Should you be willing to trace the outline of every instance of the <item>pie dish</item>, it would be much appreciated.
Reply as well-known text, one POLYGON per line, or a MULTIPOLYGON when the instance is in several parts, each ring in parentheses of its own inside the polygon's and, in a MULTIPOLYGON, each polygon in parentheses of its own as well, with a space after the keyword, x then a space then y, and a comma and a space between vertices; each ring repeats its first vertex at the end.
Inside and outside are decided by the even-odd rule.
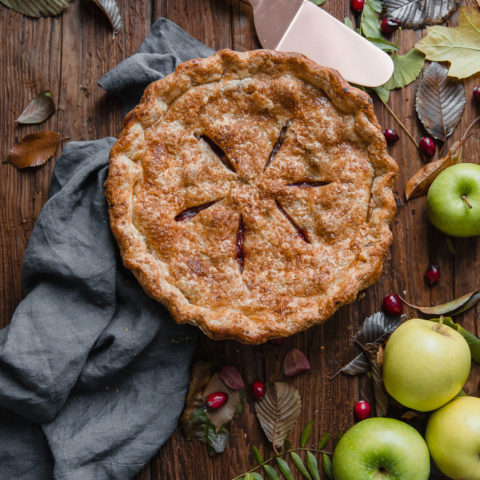
POLYGON ((148 86, 139 105, 126 117, 122 133, 111 151, 109 174, 105 185, 112 231, 118 243, 125 266, 132 271, 148 294, 167 306, 176 322, 195 324, 214 339, 235 339, 245 343, 261 343, 273 338, 291 335, 329 318, 340 306, 354 301, 359 291, 371 285, 380 276, 383 260, 392 240, 389 224, 396 212, 392 189, 398 166, 388 154, 385 141, 373 111, 370 96, 348 84, 336 71, 319 66, 303 55, 263 50, 239 53, 224 49, 211 57, 184 62, 172 74, 148 86))

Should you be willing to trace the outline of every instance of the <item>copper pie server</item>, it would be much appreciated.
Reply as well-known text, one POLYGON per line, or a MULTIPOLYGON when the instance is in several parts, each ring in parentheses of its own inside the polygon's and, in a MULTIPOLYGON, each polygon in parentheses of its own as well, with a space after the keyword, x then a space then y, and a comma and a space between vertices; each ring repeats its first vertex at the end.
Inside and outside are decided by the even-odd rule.
POLYGON ((320 65, 333 68, 339 71, 347 81, 360 85, 374 87, 382 85, 391 77, 394 67, 390 56, 322 9, 316 6, 308 0, 242 0, 252 6, 256 31, 261 44, 264 48, 288 52, 298 52, 306 55, 320 65))

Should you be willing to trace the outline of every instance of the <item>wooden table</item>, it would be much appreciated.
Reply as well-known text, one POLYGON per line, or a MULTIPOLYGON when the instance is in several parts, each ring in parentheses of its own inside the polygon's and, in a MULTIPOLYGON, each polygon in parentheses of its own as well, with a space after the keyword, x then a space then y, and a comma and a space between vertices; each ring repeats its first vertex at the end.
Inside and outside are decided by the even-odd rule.
MULTIPOLYGON (((250 8, 236 0, 198 0, 118 1, 124 19, 124 29, 113 39, 109 23, 90 0, 77 0, 58 18, 32 20, 0 6, 0 150, 2 157, 0 172, 0 326, 5 326, 23 295, 20 276, 23 254, 34 223, 46 199, 54 160, 39 169, 20 171, 5 163, 8 150, 27 133, 52 129, 73 140, 88 140, 118 134, 122 119, 119 103, 104 93, 96 83, 97 79, 137 49, 155 18, 165 16, 212 48, 254 49, 259 47, 253 28, 250 8), (14 120, 33 96, 45 89, 50 89, 59 111, 42 126, 15 127, 14 120)), ((297 443, 302 426, 310 419, 314 420, 313 438, 318 439, 322 433, 348 428, 353 422, 352 408, 355 400, 372 397, 367 379, 341 376, 331 381, 326 378, 340 366, 356 329, 366 316, 379 309, 384 295, 390 292, 404 292, 405 297, 418 304, 440 303, 478 287, 477 273, 480 266, 479 239, 454 240, 456 255, 449 252, 445 237, 428 224, 424 197, 405 204, 402 193, 407 179, 422 166, 422 161, 414 146, 379 102, 375 100, 376 113, 382 126, 395 128, 402 138, 390 151, 401 167, 395 190, 400 206, 393 224, 394 243, 386 259, 382 279, 366 291, 363 299, 343 308, 325 324, 289 339, 284 346, 276 347, 270 344, 250 347, 231 342, 213 342, 203 337, 199 343, 198 356, 220 358, 241 368, 247 383, 256 380, 283 380, 282 365, 284 354, 294 346, 306 353, 312 364, 312 371, 290 381, 301 392, 303 408, 300 420, 290 436, 297 443), (442 274, 439 285, 429 288, 422 277, 429 262, 439 263, 442 274)), ((212 459, 206 455, 205 447, 197 442, 187 442, 178 430, 138 476, 138 480, 180 479, 211 480, 230 479, 254 465, 250 446, 255 443, 267 455, 271 453, 253 413, 251 396, 247 395, 244 413, 233 422, 229 446, 224 454, 212 459)), ((414 112, 414 96, 417 82, 393 94, 390 105, 417 139, 424 134, 414 112)), ((447 147, 460 138, 466 126, 479 112, 470 101, 474 80, 466 82, 467 106, 461 123, 447 143, 447 147)), ((353 19, 348 0, 338 1, 328 0, 323 7, 339 19, 349 16, 353 19)), ((471 331, 480 334, 480 322, 475 308, 458 318, 471 331)), ((464 148, 466 160, 476 162, 480 144, 477 134, 464 148)), ((469 394, 479 395, 480 368, 475 367, 465 388, 469 394)), ((425 32, 404 31, 402 39, 402 53, 410 48, 425 32)))

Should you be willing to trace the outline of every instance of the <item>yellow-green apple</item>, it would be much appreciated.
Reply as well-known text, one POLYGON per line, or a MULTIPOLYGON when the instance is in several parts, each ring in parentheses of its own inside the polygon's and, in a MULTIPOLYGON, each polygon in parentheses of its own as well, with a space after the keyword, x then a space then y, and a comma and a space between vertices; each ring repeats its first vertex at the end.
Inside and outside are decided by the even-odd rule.
POLYGON ((440 470, 451 479, 460 480, 480 480, 480 398, 465 396, 456 398, 446 405, 433 413, 429 418, 425 435, 428 446, 433 459, 440 470))
POLYGON ((356 424, 344 434, 335 448, 332 467, 335 480, 428 480, 430 472, 430 456, 426 443, 419 433, 411 426, 399 420, 388 418, 375 417, 364 420, 356 424))
POLYGON ((460 163, 447 168, 434 180, 428 191, 427 197, 428 213, 430 220, 435 227, 447 234, 456 237, 470 237, 480 235, 480 165, 471 163, 460 163))
POLYGON ((383 377, 386 390, 393 398, 403 405, 415 410, 426 412, 434 410, 444 405, 460 392, 469 375, 471 364, 471 355, 469 347, 462 335, 455 330, 443 324, 421 319, 411 319, 399 326, 392 334, 385 347, 383 363, 383 377))

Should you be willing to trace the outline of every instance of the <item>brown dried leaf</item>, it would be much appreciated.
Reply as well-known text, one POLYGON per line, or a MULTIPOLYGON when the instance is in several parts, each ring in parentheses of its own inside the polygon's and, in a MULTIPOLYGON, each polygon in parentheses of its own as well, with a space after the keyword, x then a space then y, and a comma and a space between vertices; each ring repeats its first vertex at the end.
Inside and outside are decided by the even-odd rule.
POLYGON ((277 448, 281 447, 288 433, 294 426, 301 412, 301 402, 299 393, 294 387, 282 382, 276 382, 272 385, 269 385, 264 398, 255 403, 255 409, 257 417, 268 440, 277 448))
POLYGON ((212 371, 212 366, 210 362, 199 361, 194 364, 192 368, 189 385, 188 393, 186 399, 184 413, 183 411, 181 422, 188 422, 195 410, 204 405, 204 398, 203 393, 213 374, 212 371))
POLYGON ((212 393, 221 391, 228 394, 228 401, 221 407, 214 410, 207 409, 206 412, 207 417, 212 424, 216 427, 217 431, 224 425, 231 421, 236 412, 238 404, 240 400, 240 393, 229 388, 223 383, 218 374, 214 374, 210 380, 203 393, 203 397, 204 403, 207 396, 212 393))
POLYGON ((32 17, 36 17, 45 16, 43 17, 59 15, 69 4, 71 0, 44 0, 40 2, 39 1, 25 0, 0 0, 4 5, 24 15, 32 17))
POLYGON ((416 92, 416 109, 418 117, 431 136, 439 140, 444 141, 452 134, 463 113, 466 104, 465 89, 462 81, 456 80, 448 77, 448 69, 439 63, 433 62, 426 70, 416 92))
POLYGON ((229 365, 224 367, 220 370, 219 375, 220 379, 222 380, 224 384, 233 390, 243 389, 245 385, 242 377, 240 373, 237 368, 231 365, 229 365))
POLYGON ((403 28, 420 28, 426 25, 432 25, 441 23, 445 20, 457 9, 458 5, 455 0, 383 0, 383 16, 400 20, 403 28))
POLYGON ((27 106, 17 119, 15 123, 22 124, 36 124, 44 122, 47 119, 55 112, 55 105, 52 99, 50 92, 46 91, 41 93, 34 98, 27 106))
POLYGON ((43 165, 54 155, 56 150, 62 139, 59 133, 48 131, 44 131, 28 135, 22 139, 19 143, 10 150, 7 161, 16 167, 20 169, 28 167, 34 167, 43 165))
POLYGON ((461 142, 457 141, 452 146, 446 156, 436 161, 428 163, 415 174, 407 183, 405 187, 405 196, 407 201, 412 198, 420 197, 427 194, 429 188, 437 176, 444 170, 449 167, 462 161, 462 151, 461 142))
POLYGON ((389 400, 384 386, 382 373, 378 361, 378 354, 380 346, 369 342, 365 347, 365 352, 371 367, 371 375, 374 389, 375 405, 376 416, 381 417, 386 416, 389 405, 389 400))
POLYGON ((284 361, 284 372, 287 377, 291 377, 296 375, 304 371, 310 370, 310 365, 309 361, 302 351, 296 349, 291 349, 286 355, 284 361))
POLYGON ((107 17, 113 27, 114 35, 120 31, 122 27, 122 21, 120 13, 119 8, 115 0, 93 0, 97 5, 103 12, 107 17))
POLYGON ((480 290, 475 290, 475 291, 468 293, 449 302, 431 307, 423 306, 416 306, 409 303, 402 299, 403 302, 409 306, 416 309, 425 314, 438 316, 441 315, 445 315, 454 316, 463 312, 477 304, 480 299, 480 290))

